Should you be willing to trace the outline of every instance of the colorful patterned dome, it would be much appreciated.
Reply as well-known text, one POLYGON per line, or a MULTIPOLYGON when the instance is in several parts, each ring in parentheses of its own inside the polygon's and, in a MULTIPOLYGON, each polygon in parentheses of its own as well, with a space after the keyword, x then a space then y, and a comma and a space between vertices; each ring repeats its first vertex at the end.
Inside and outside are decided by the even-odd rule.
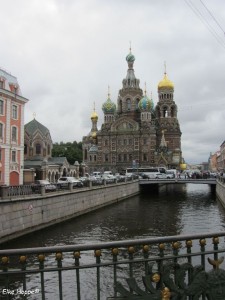
POLYGON ((130 52, 126 57, 127 62, 134 62, 135 60, 135 56, 130 52))
POLYGON ((109 96, 108 97, 108 98, 104 104, 103 102, 102 109, 105 114, 108 114, 106 113, 114 114, 116 111, 116 107, 115 103, 112 102, 109 96))
POLYGON ((145 95, 139 102, 138 106, 141 112, 142 111, 150 111, 154 108, 154 104, 152 99, 150 99, 145 95))
POLYGON ((164 73, 164 78, 159 82, 158 86, 158 90, 163 89, 174 89, 174 85, 173 82, 168 79, 167 73, 164 73))

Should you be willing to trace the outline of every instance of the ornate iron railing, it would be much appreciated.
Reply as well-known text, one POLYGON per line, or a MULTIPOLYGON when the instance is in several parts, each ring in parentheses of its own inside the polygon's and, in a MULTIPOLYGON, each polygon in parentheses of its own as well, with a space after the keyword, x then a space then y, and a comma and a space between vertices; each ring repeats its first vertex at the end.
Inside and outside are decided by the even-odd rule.
POLYGON ((171 299, 177 300, 190 299, 194 300, 198 299, 219 300, 225 299, 225 272, 223 262, 223 257, 225 250, 224 240, 225 232, 174 236, 158 238, 151 238, 82 245, 74 245, 19 249, 0 250, 0 260, 1 264, 0 277, 0 299, 83 299, 87 300, 92 299, 144 299, 157 300, 162 299, 166 300, 171 299))

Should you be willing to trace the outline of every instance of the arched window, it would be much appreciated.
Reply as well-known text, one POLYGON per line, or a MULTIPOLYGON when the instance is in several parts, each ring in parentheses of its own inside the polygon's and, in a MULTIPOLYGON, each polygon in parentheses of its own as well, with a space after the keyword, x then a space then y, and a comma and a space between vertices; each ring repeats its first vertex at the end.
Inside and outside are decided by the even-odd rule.
POLYGON ((127 110, 130 111, 131 109, 131 101, 128 97, 127 102, 127 110))
POLYGON ((36 144, 36 154, 39 155, 41 154, 41 146, 38 142, 38 144, 36 144))
POLYGON ((12 136, 11 137, 13 142, 17 142, 17 127, 13 126, 12 129, 12 136))
POLYGON ((171 107, 171 117, 176 117, 176 111, 175 107, 171 107))
POLYGON ((139 99, 136 99, 136 109, 138 109, 139 99))
POLYGON ((122 112, 122 100, 120 100, 119 103, 119 112, 122 112))
POLYGON ((163 110, 163 117, 168 117, 168 111, 167 107, 164 107, 163 110))

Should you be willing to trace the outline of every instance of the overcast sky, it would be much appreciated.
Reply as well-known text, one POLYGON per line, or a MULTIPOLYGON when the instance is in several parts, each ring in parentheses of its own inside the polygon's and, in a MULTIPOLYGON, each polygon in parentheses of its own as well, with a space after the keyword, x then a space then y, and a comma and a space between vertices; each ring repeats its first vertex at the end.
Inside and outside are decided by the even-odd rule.
POLYGON ((99 130, 103 120, 102 103, 107 100, 108 86, 110 86, 111 98, 116 104, 119 90, 122 86, 122 80, 126 77, 127 67, 126 56, 129 52, 130 42, 136 59, 134 64, 135 74, 140 80, 140 85, 143 90, 146 82, 148 96, 152 93, 155 106, 158 100, 157 85, 163 77, 165 60, 169 79, 173 81, 175 86, 174 99, 178 107, 178 116, 182 133, 182 152, 186 163, 200 163, 208 160, 209 154, 218 150, 225 138, 225 67, 225 0, 219 0, 94 0, 14 0, 1 1, 0 24, 1 28, 0 67, 17 77, 23 96, 30 99, 25 108, 25 123, 32 120, 35 112, 36 119, 49 129, 54 142, 79 142, 91 129, 91 116, 94 101, 99 118, 98 125, 99 130))

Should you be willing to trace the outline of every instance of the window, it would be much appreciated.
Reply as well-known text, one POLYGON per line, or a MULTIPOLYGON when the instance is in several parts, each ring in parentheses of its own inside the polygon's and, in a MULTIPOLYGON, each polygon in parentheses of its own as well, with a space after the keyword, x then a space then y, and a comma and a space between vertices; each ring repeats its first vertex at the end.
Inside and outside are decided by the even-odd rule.
POLYGON ((129 99, 127 99, 127 110, 130 111, 131 109, 131 100, 129 99))
POLYGON ((16 105, 12 105, 12 117, 13 119, 17 119, 18 117, 18 107, 16 105))
POLYGON ((0 139, 3 139, 3 125, 4 124, 0 123, 0 139))
POLYGON ((17 142, 17 129, 14 125, 12 128, 12 134, 11 138, 13 142, 17 142))
POLYGON ((27 152, 27 144, 25 144, 24 147, 24 153, 26 156, 27 152))
POLYGON ((147 154, 145 152, 143 155, 143 161, 147 161, 148 159, 147 158, 147 154))
POLYGON ((109 155, 107 154, 105 154, 105 162, 108 162, 109 160, 109 155))
POLYGON ((3 115, 4 113, 4 101, 2 100, 0 100, 0 114, 3 115))
POLYGON ((37 155, 41 154, 41 145, 40 144, 36 144, 36 154, 39 154, 37 155))
POLYGON ((139 99, 136 99, 136 109, 138 109, 139 99))
POLYGON ((11 158, 12 162, 16 162, 16 150, 12 150, 12 155, 11 153, 12 157, 11 158))

